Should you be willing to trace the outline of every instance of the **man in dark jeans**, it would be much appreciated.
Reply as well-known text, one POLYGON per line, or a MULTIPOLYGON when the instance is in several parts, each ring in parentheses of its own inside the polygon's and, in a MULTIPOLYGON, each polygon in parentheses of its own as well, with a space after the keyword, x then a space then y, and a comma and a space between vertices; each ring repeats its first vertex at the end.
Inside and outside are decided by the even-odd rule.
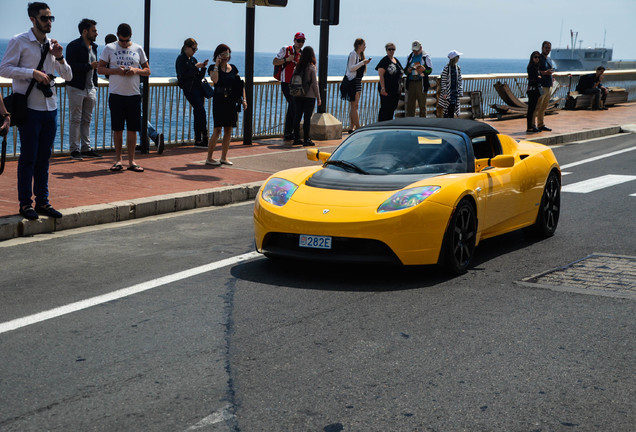
POLYGON ((596 72, 591 74, 587 74, 580 77, 579 82, 576 88, 577 92, 588 95, 593 95, 592 110, 607 110, 605 103, 608 93, 608 89, 601 84, 602 75, 603 75, 606 69, 602 66, 596 67, 596 72))
POLYGON ((295 103, 294 98, 290 94, 289 88, 291 79, 296 65, 300 58, 301 51, 306 39, 304 33, 295 33, 293 46, 282 47, 278 54, 273 60, 273 65, 281 67, 280 79, 281 83, 281 89, 288 104, 284 127, 284 136, 285 140, 293 140, 296 138, 293 133, 293 129, 295 116, 295 103))
POLYGON ((48 185, 49 163, 57 130, 57 93, 53 73, 57 74, 67 81, 72 79, 72 69, 65 61, 63 47, 54 39, 49 39, 47 34, 51 32, 52 24, 55 19, 46 3, 34 2, 29 4, 27 10, 32 26, 27 32, 17 35, 10 40, 0 66, 0 76, 12 78, 13 93, 26 94, 31 84, 34 84, 27 99, 27 118, 18 128, 20 139, 20 155, 18 163, 17 182, 20 215, 30 220, 38 219, 38 214, 60 219, 63 215, 50 205, 48 185), (40 59, 44 59, 42 67, 38 70, 40 59), (35 208, 32 207, 32 197, 35 196, 35 208))

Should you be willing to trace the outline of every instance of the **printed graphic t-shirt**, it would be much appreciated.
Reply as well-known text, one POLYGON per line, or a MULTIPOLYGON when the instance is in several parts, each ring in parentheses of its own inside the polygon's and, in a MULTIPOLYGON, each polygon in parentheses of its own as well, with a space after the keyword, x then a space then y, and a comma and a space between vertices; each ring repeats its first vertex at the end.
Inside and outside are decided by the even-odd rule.
MULTIPOLYGON (((133 43, 129 48, 122 48, 117 41, 106 45, 101 54, 100 60, 104 61, 109 64, 111 69, 115 69, 121 66, 127 67, 138 68, 143 64, 145 64, 148 60, 145 53, 140 45, 133 43)), ((140 75, 130 75, 126 76, 120 75, 109 75, 109 93, 118 95, 129 96, 140 95, 140 75)))

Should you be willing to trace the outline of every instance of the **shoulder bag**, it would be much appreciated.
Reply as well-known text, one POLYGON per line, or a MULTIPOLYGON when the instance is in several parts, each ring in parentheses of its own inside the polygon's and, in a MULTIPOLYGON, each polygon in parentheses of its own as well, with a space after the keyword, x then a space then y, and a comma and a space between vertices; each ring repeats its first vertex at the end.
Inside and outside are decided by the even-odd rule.
POLYGON ((203 79, 201 82, 202 90, 204 97, 208 99, 212 98, 214 95, 214 90, 210 84, 207 80, 208 79, 203 79))

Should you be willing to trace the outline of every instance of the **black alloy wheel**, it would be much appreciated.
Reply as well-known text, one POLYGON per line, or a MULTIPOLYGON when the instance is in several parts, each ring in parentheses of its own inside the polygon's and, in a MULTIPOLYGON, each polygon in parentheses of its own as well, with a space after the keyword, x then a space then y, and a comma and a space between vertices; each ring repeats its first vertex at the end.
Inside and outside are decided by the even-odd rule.
POLYGON ((458 205, 453 215, 445 236, 445 241, 444 266, 451 272, 457 274, 462 274, 466 272, 474 253, 476 241, 477 227, 477 220, 474 207, 471 203, 466 200, 462 200, 458 205))
POLYGON ((560 212, 560 193, 561 187, 559 177, 556 172, 552 172, 547 179, 541 201, 536 221, 532 229, 532 233, 542 237, 549 237, 553 236, 557 228, 560 212))

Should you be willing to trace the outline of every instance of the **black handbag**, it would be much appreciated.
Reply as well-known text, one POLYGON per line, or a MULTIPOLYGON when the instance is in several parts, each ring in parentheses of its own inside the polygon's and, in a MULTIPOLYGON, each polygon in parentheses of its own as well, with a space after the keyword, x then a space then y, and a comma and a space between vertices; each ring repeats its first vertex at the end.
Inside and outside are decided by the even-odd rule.
POLYGON ((7 144, 6 133, 2 133, 2 147, 0 159, 0 176, 3 172, 5 167, 6 158, 7 144))
POLYGON ((349 96, 351 83, 350 82, 347 76, 345 75, 342 80, 340 87, 340 89, 341 99, 349 101, 351 100, 349 96))
MULTIPOLYGON (((26 94, 17 93, 13 93, 4 98, 4 102, 7 112, 11 113, 11 126, 21 126, 26 121, 27 115, 27 101, 28 97, 36 83, 35 77, 33 78, 30 83, 28 88, 26 94)), ((45 59, 49 51, 49 44, 47 43, 43 50, 40 61, 36 70, 41 70, 45 59)))
POLYGON ((204 97, 208 99, 212 98, 214 95, 214 90, 207 80, 205 79, 204 78, 201 82, 202 90, 204 97))

